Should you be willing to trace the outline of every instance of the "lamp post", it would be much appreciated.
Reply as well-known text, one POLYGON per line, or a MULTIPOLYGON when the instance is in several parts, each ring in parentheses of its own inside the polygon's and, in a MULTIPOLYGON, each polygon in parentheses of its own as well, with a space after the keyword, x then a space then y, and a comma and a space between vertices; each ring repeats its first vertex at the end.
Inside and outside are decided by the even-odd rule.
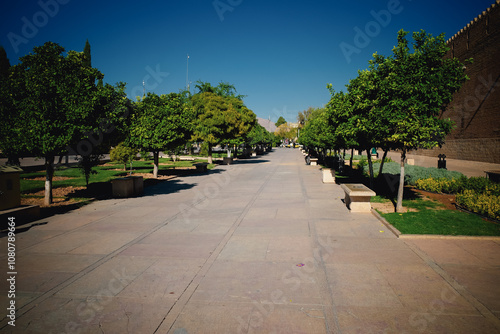
POLYGON ((186 81, 186 87, 188 91, 189 93, 190 91, 190 87, 188 77, 189 60, 189 54, 187 54, 187 66, 186 81))

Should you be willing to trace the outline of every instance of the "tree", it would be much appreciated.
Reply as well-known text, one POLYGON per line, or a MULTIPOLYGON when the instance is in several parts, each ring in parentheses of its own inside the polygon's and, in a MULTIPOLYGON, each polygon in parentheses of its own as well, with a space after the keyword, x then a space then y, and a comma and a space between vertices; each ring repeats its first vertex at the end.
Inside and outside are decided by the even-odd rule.
POLYGON ((412 52, 406 38, 407 32, 400 30, 397 38, 398 42, 393 51, 393 55, 387 58, 375 55, 372 71, 384 74, 384 78, 380 80, 377 97, 376 106, 389 128, 389 134, 386 140, 388 144, 401 151, 401 169, 396 212, 402 211, 402 204, 404 181, 404 164, 408 150, 441 146, 444 141, 445 136, 451 132, 452 122, 448 119, 439 118, 440 113, 452 99, 452 95, 457 91, 468 78, 465 74, 465 67, 457 58, 444 58, 448 50, 444 38, 444 34, 434 37, 422 30, 413 33, 412 52))
POLYGON ((159 152, 163 150, 171 150, 187 141, 189 132, 189 124, 191 120, 191 116, 188 108, 182 103, 182 99, 180 94, 174 93, 159 96, 154 93, 148 93, 146 97, 136 103, 136 112, 132 116, 132 122, 128 142, 132 146, 153 153, 154 168, 153 172, 155 179, 158 175, 159 163, 159 152))
POLYGON ((0 132, 0 149, 8 158, 7 164, 14 165, 19 165, 19 157, 23 149, 21 137, 22 137, 22 131, 19 131, 20 126, 16 111, 12 100, 10 76, 11 70, 11 65, 4 48, 0 45, 0 117, 1 121, 0 132))
POLYGON ((231 144, 235 140, 243 138, 251 129, 256 121, 256 117, 254 113, 244 105, 242 101, 235 97, 224 97, 211 92, 197 93, 192 98, 192 104, 196 117, 193 127, 193 135, 192 140, 203 140, 208 146, 209 163, 212 163, 212 147, 221 143, 231 144))
POLYGON ((329 124, 329 114, 325 108, 320 108, 316 109, 312 109, 302 130, 299 138, 299 142, 304 145, 312 148, 321 154, 323 160, 326 156, 327 150, 333 148, 335 144, 335 139, 334 132, 329 124))
POLYGON ((83 52, 84 54, 84 58, 83 65, 89 67, 91 67, 91 49, 89 41, 87 39, 85 44, 83 52))
POLYGON ((281 126, 282 124, 286 124, 287 123, 283 116, 280 116, 275 124, 277 128, 281 126))
POLYGON ((303 127, 311 117, 313 113, 316 109, 312 107, 309 107, 308 109, 298 113, 297 120, 298 122, 300 127, 303 127))
POLYGON ((16 130, 22 133, 22 143, 26 150, 34 155, 45 159, 46 178, 45 185, 45 205, 52 204, 52 179, 54 171, 54 157, 65 153, 67 147, 76 143, 85 137, 85 133, 91 132, 97 128, 95 113, 95 94, 97 90, 96 81, 104 76, 96 69, 83 65, 83 53, 69 52, 67 56, 63 56, 64 48, 52 42, 47 42, 42 46, 34 48, 33 53, 20 58, 20 63, 14 66, 11 75, 11 91, 14 107, 18 114, 19 126, 16 130))

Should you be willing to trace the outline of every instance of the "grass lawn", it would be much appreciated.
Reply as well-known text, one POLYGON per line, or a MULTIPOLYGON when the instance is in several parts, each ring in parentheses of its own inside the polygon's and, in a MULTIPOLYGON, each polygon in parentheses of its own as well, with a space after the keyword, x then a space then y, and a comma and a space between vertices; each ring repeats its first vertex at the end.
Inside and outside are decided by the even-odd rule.
MULTIPOLYGON (((78 167, 57 167, 54 174, 53 189, 68 187, 86 187, 86 182, 82 172, 78 167)), ((123 170, 123 164, 111 163, 100 165, 93 169, 98 173, 90 175, 89 186, 97 184, 108 183, 114 178, 126 176, 131 172, 129 164, 126 171, 123 170)), ((24 198, 29 197, 40 197, 35 195, 28 195, 44 190, 45 184, 45 170, 40 170, 23 173, 21 175, 21 192, 24 198)), ((173 162, 167 158, 159 159, 159 175, 165 174, 171 172, 177 168, 187 168, 198 162, 206 162, 206 160, 180 161, 173 162)), ((150 159, 149 161, 134 161, 132 168, 132 174, 143 173, 153 173, 153 164, 150 159)), ((211 170, 215 165, 214 164, 207 166, 211 170)))
MULTIPOLYGON (((445 209, 442 204, 434 201, 419 198, 403 201, 403 206, 410 210, 405 213, 383 213, 379 212, 387 221, 395 227, 403 234, 420 234, 464 236, 500 236, 500 225, 490 221, 486 220, 479 216, 461 211, 445 209)), ((391 202, 379 196, 375 196, 371 202, 375 203, 391 202)))

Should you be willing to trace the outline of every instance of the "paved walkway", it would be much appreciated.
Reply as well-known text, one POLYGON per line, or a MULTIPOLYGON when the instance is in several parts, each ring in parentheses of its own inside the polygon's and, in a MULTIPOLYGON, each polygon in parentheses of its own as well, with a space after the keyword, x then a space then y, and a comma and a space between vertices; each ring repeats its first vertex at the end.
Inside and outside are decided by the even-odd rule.
MULTIPOLYGON (((1 333, 382 333, 500 333, 500 242, 494 239, 399 239, 371 214, 349 213, 340 199, 344 197, 339 185, 322 184, 318 166, 306 166, 298 149, 277 149, 268 155, 229 166, 222 166, 208 174, 177 178, 146 189, 145 195, 139 198, 99 201, 73 212, 43 220, 25 232, 18 231, 16 241, 16 327, 9 326, 4 314, 8 303, 6 280, 2 280, 0 300, 2 320, 0 326, 1 333)), ((6 241, 5 236, 0 240, 2 269, 7 273, 6 241)))

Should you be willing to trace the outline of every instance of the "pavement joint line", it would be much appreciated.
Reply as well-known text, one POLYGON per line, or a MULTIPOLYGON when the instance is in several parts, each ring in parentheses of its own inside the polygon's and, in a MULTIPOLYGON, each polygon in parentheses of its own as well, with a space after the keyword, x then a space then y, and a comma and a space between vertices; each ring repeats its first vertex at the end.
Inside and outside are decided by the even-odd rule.
POLYGON ((266 186, 268 181, 275 173, 279 166, 278 164, 274 169, 272 173, 269 173, 260 187, 256 192, 243 211, 233 224, 229 230, 201 268, 180 297, 171 308, 154 332, 155 333, 167 333, 171 330, 182 311, 189 301, 203 279, 211 268, 218 257, 227 244, 230 239, 245 217, 257 199, 260 194, 266 186))
MULTIPOLYGON (((340 325, 338 318, 338 314, 332 297, 333 293, 326 271, 326 266, 324 262, 317 233, 314 222, 309 224, 309 231, 312 238, 313 245, 313 249, 317 247, 320 249, 314 257, 319 270, 315 270, 316 277, 320 290, 323 302, 323 310, 325 322, 325 325, 327 333, 341 333, 340 325)), ((302 169, 299 164, 299 175, 301 190, 307 204, 309 205, 309 200, 302 175, 303 167, 302 169)))
MULTIPOLYGON (((199 203, 191 203, 187 209, 181 211, 160 223, 151 229, 145 232, 109 254, 101 258, 92 264, 88 266, 51 289, 41 294, 22 306, 18 309, 16 309, 16 318, 19 318, 28 312, 38 304, 43 302, 79 279, 85 276, 123 251, 132 245, 142 240, 166 225, 191 208, 192 208, 199 203)), ((94 222, 81 226, 73 230, 57 235, 58 236, 78 230, 84 227, 98 222, 108 217, 109 215, 98 219, 94 222)), ((0 329, 2 329, 9 325, 7 324, 8 318, 4 318, 0 323, 0 329)), ((33 246, 31 246, 21 250, 23 251, 33 246)), ((123 199, 120 203, 127 200, 123 199)), ((45 241, 51 238, 44 240, 45 241)))
POLYGON ((454 290, 472 305, 482 316, 488 320, 500 331, 500 319, 496 316, 483 304, 470 293, 467 289, 454 279, 429 256, 416 245, 405 241, 405 244, 428 265, 432 269, 446 281, 450 286, 454 290))

